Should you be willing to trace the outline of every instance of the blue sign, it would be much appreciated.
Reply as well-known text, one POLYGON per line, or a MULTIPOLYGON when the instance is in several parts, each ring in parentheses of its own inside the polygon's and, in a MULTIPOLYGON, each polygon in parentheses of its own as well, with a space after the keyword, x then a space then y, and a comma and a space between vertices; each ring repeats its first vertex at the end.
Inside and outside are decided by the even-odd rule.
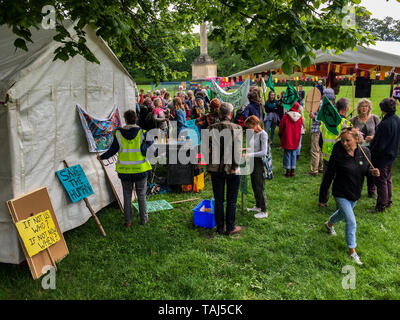
POLYGON ((56 173, 70 197, 72 202, 76 202, 89 196, 94 193, 92 188, 83 170, 79 164, 74 166, 57 171, 56 173))

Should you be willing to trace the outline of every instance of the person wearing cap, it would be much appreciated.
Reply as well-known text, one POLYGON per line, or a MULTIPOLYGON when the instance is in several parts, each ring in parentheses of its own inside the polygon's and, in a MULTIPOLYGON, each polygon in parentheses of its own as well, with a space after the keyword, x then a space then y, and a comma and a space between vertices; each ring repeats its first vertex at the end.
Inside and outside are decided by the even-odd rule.
POLYGON ((400 119, 396 114, 396 101, 392 98, 386 98, 381 101, 379 105, 383 116, 382 120, 377 127, 373 138, 370 143, 371 157, 372 163, 381 173, 379 177, 374 177, 377 190, 377 199, 375 208, 370 210, 370 212, 381 212, 392 206, 392 165, 399 153, 400 139, 400 119))
POLYGON ((209 127, 210 133, 209 141, 202 140, 201 147, 201 153, 207 156, 208 161, 207 170, 211 175, 212 187, 215 200, 215 206, 214 204, 215 214, 216 230, 218 234, 223 234, 225 224, 226 226, 225 234, 232 235, 240 232, 243 228, 235 225, 236 205, 240 182, 239 167, 242 157, 242 139, 243 141, 242 129, 239 125, 232 122, 234 109, 231 103, 221 103, 219 110, 219 116, 220 122, 214 124, 209 127), (224 214, 224 200, 226 205, 226 214, 224 214), (226 198, 225 195, 225 184, 226 186, 226 198), (229 139, 226 135, 230 135, 229 139))
POLYGON ((114 139, 108 151, 96 157, 100 160, 108 159, 118 153, 118 160, 116 164, 116 170, 121 181, 123 191, 124 205, 125 226, 130 228, 132 221, 132 192, 134 187, 138 198, 140 222, 143 225, 148 222, 148 217, 146 200, 147 184, 147 174, 152 168, 150 163, 146 158, 147 149, 152 143, 147 141, 144 131, 136 124, 137 116, 133 110, 129 110, 124 113, 124 117, 126 124, 125 126, 116 130, 114 139))
POLYGON ((322 80, 318 80, 318 85, 317 83, 316 88, 318 88, 320 90, 321 94, 322 95, 323 95, 324 89, 324 88, 322 80))
POLYGON ((279 129, 278 134, 280 137, 280 146, 284 149, 283 162, 283 166, 286 170, 285 177, 291 177, 295 176, 296 163, 296 159, 297 151, 300 141, 302 122, 302 117, 299 111, 300 104, 297 101, 292 107, 283 117, 279 125, 279 129))

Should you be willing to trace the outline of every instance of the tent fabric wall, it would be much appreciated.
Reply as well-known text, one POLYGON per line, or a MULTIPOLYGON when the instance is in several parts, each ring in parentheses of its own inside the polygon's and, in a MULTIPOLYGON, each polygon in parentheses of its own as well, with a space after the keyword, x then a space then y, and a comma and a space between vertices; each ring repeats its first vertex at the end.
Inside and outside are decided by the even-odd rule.
MULTIPOLYGON (((53 61, 55 44, 51 43, 38 55, 34 51, 35 59, 28 65, 13 68, 18 74, 8 74, 8 79, 12 79, 13 86, 6 91, 10 99, 6 105, 0 105, 0 144, 5 147, 0 168, 0 180, 2 184, 0 199, 4 204, 0 209, 0 262, 11 263, 19 263, 25 259, 23 254, 5 202, 10 199, 44 185, 48 188, 62 233, 84 224, 91 216, 84 202, 72 203, 54 172, 64 168, 63 159, 71 166, 80 163, 95 193, 87 198, 96 213, 115 199, 112 191, 107 181, 103 170, 95 155, 89 153, 87 142, 75 105, 79 104, 95 117, 106 118, 116 103, 122 113, 129 109, 135 109, 135 83, 103 40, 97 37, 92 29, 87 29, 87 44, 101 64, 90 63, 79 55, 65 62, 59 60, 53 61)), ((2 81, 3 85, 10 82, 2 81)))

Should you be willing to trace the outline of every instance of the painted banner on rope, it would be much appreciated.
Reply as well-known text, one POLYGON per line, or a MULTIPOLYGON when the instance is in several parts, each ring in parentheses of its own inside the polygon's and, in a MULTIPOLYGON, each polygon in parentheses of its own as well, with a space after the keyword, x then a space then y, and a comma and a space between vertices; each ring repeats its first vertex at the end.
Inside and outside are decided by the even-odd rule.
POLYGON ((89 151, 92 152, 107 151, 111 145, 113 140, 113 134, 117 128, 121 126, 121 122, 120 117, 118 106, 114 106, 114 107, 110 115, 107 119, 98 119, 92 116, 88 113, 79 105, 77 105, 77 110, 79 114, 85 133, 89 146, 89 151))
POLYGON ((239 108, 248 104, 249 102, 247 96, 250 86, 250 79, 247 79, 235 92, 231 93, 229 93, 224 90, 213 80, 211 81, 211 85, 210 89, 221 102, 226 102, 231 103, 234 107, 235 108, 239 108))

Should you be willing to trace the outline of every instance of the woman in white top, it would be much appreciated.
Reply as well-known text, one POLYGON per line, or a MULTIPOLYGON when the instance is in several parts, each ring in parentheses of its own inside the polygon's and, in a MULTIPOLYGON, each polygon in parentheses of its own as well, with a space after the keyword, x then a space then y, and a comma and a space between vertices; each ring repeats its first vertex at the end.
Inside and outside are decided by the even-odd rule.
POLYGON ((253 170, 251 173, 251 182, 254 194, 256 201, 256 206, 253 208, 248 208, 247 211, 254 211, 258 212, 254 216, 257 218, 268 218, 268 213, 266 209, 266 203, 267 205, 265 190, 265 180, 263 174, 264 168, 264 164, 262 158, 267 155, 268 134, 259 126, 260 120, 255 115, 251 115, 253 116, 248 117, 244 123, 245 127, 248 129, 254 130, 254 136, 251 141, 252 144, 250 148, 245 149, 245 150, 249 149, 254 152, 248 153, 244 153, 242 157, 250 157, 254 158, 254 165, 253 170))

